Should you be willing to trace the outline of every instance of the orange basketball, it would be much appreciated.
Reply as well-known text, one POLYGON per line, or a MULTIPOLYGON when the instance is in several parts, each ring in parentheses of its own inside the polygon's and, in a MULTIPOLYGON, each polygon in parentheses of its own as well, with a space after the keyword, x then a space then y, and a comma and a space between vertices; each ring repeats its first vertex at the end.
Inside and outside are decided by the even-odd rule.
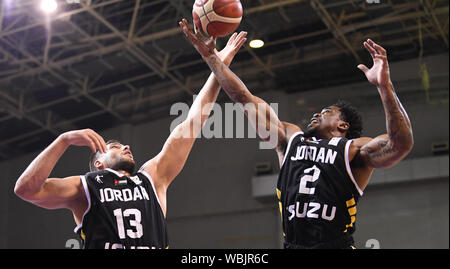
POLYGON ((242 19, 243 12, 243 8, 240 0, 196 0, 193 7, 193 17, 196 30, 199 30, 210 36, 219 37, 224 37, 234 32, 238 27, 242 19))

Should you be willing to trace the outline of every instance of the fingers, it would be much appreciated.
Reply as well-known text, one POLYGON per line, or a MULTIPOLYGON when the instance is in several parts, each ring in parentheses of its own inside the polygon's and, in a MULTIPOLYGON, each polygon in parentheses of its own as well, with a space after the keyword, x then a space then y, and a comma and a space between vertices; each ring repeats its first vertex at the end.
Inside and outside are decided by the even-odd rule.
POLYGON ((235 41, 235 43, 239 43, 241 40, 246 38, 247 34, 247 32, 242 31, 236 36, 235 41))
POLYGON ((237 41, 237 46, 239 47, 243 45, 247 39, 246 40, 247 32, 241 31, 243 32, 240 32, 236 39, 237 41))
POLYGON ((367 42, 365 42, 363 43, 365 48, 368 50, 372 57, 373 59, 377 53, 377 51, 367 42))
POLYGON ((88 143, 90 144, 88 145, 92 152, 93 153, 95 153, 97 151, 96 146, 92 139, 90 139, 88 143))
POLYGON ((187 20, 183 18, 179 23, 179 24, 183 31, 186 37, 188 37, 191 41, 195 40, 195 36, 192 32, 189 27, 188 21, 187 20))
POLYGON ((369 69, 369 68, 362 64, 360 64, 356 67, 365 73, 370 70, 369 69))
POLYGON ((103 153, 106 153, 107 149, 106 143, 105 142, 103 138, 104 137, 102 137, 98 134, 94 132, 98 141, 100 146, 99 150, 103 153))
POLYGON ((104 153, 104 151, 101 146, 100 142, 98 141, 98 137, 97 139, 94 135, 90 134, 88 134, 88 139, 90 140, 91 150, 93 145, 94 149, 93 152, 96 152, 97 150, 101 153, 104 153))
POLYGON ((379 54, 385 56, 386 56, 386 50, 382 47, 374 42, 370 39, 369 39, 366 41, 370 44, 369 45, 376 49, 378 55, 379 54))
POLYGON ((379 59, 386 59, 386 54, 387 56, 386 50, 382 47, 374 42, 370 39, 369 39, 365 42, 364 43, 364 47, 368 50, 372 57, 374 59, 378 58, 379 59), (384 57, 379 57, 379 56, 383 56, 384 57))
POLYGON ((238 40, 246 37, 248 33, 244 31, 241 31, 237 37, 238 40))
POLYGON ((227 43, 227 45, 233 44, 235 42, 237 35, 237 33, 233 33, 231 37, 229 39, 227 43))
POLYGON ((387 57, 386 56, 377 54, 376 56, 375 54, 375 59, 382 59, 380 60, 386 61, 387 59, 387 57))
POLYGON ((236 45, 236 50, 238 50, 244 45, 247 40, 247 38, 242 38, 244 39, 240 39, 236 45))
POLYGON ((183 31, 186 36, 188 36, 188 35, 190 31, 188 27, 187 21, 184 19, 182 19, 179 23, 179 24, 183 31))
POLYGON ((238 35, 236 32, 232 34, 232 35, 229 39, 227 43, 227 46, 232 45, 236 46, 234 47, 239 47, 243 45, 238 45, 242 42, 242 38, 243 39, 247 40, 245 38, 247 34, 247 32, 241 31, 238 35))
POLYGON ((92 152, 100 151, 100 153, 104 153, 107 151, 106 144, 103 138, 98 134, 94 131, 89 129, 87 133, 87 134, 89 141, 90 148, 94 151, 92 152))

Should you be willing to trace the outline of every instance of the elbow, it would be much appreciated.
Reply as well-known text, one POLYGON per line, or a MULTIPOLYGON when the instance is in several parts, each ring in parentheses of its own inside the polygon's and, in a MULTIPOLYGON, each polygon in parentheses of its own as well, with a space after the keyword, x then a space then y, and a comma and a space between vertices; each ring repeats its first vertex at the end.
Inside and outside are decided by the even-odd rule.
POLYGON ((411 136, 411 139, 407 145, 406 148, 407 153, 408 153, 413 149, 414 145, 414 140, 411 136))
POLYGON ((25 187, 24 189, 20 184, 16 183, 15 187, 14 188, 14 194, 19 197, 23 199, 26 195, 25 187))
POLYGON ((414 139, 412 133, 412 132, 406 136, 400 141, 397 144, 398 151, 405 155, 405 156, 410 153, 414 146, 414 139))
POLYGON ((20 178, 16 183, 14 189, 14 194, 20 198, 24 200, 31 200, 30 193, 27 187, 22 183, 20 178))
POLYGON ((405 156, 413 149, 414 145, 414 139, 413 134, 411 129, 408 130, 403 132, 394 137, 391 137, 390 141, 392 150, 395 152, 399 155, 403 157, 405 156))

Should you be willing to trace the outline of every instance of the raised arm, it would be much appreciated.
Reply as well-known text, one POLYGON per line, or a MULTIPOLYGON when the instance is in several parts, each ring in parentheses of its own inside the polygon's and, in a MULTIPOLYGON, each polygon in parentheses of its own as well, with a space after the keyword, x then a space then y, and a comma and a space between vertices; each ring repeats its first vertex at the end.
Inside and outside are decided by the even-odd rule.
MULTIPOLYGON (((161 152, 155 157, 143 165, 142 169, 149 173, 157 184, 160 191, 164 191, 173 180, 181 171, 187 159, 191 149, 202 128, 209 116, 220 90, 220 86, 212 73, 194 101, 185 120, 174 129, 165 143, 161 152)), ((229 65, 237 52, 246 41, 246 33, 242 31, 239 35, 233 34, 230 38, 225 48, 219 52, 216 51, 221 59, 229 65)), ((215 50, 215 39, 211 38, 203 41, 213 50, 215 50)), ((183 21, 179 26, 188 28, 187 22, 183 21)), ((199 33, 197 38, 202 38, 199 33)))
MULTIPOLYGON (((210 68, 216 77, 220 85, 234 102, 242 104, 244 112, 260 137, 262 139, 268 142, 272 148, 276 149, 280 156, 284 154, 288 139, 286 127, 288 125, 292 128, 292 124, 283 124, 279 119, 277 115, 270 105, 260 98, 252 94, 238 76, 231 71, 228 67, 218 56, 215 51, 210 49, 204 42, 187 29, 184 29, 185 34, 210 68)), ((300 128, 296 126, 297 131, 300 131, 300 128)))
POLYGON ((102 153, 106 151, 106 145, 102 137, 90 129, 82 130, 72 131, 61 134, 57 139, 35 158, 18 179, 15 185, 14 192, 21 198, 34 204, 48 209, 65 208, 74 209, 78 206, 76 202, 81 200, 83 192, 79 192, 82 190, 79 176, 63 178, 48 178, 54 167, 62 155, 70 145, 83 146, 89 146, 94 153, 97 149, 102 153))
POLYGON ((357 67, 364 72, 369 82, 376 85, 383 104, 386 117, 386 123, 387 133, 370 140, 362 138, 361 141, 356 141, 356 144, 363 142, 360 148, 359 154, 367 166, 373 168, 387 168, 396 164, 406 156, 411 150, 414 144, 413 135, 411 124, 407 114, 395 92, 392 82, 391 82, 386 50, 369 39, 364 45, 371 55, 373 59, 374 65, 370 69, 363 65, 357 67))

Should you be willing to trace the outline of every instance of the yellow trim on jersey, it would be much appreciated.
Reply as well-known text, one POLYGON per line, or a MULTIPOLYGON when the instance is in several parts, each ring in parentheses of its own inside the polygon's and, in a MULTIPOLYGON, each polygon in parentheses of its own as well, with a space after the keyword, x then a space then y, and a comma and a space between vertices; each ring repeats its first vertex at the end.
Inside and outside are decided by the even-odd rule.
POLYGON ((353 227, 353 223, 355 223, 356 219, 356 215, 357 211, 356 202, 354 198, 350 199, 351 200, 346 201, 346 204, 348 208, 348 214, 349 212, 351 222, 350 223, 346 225, 346 230, 345 228, 344 233, 348 232, 347 231, 347 228, 353 227))
POLYGON ((283 206, 281 200, 280 202, 281 198, 281 192, 277 187, 276 191, 279 202, 278 203, 281 216, 281 220, 282 219, 283 213, 283 206))
POLYGON ((357 210, 356 206, 352 206, 354 207, 348 208, 349 215, 352 215, 350 216, 355 215, 356 215, 357 211, 357 210))
POLYGON ((350 207, 356 205, 356 200, 355 202, 354 198, 351 199, 347 201, 346 202, 347 207, 350 207))
POLYGON ((83 231, 81 229, 81 234, 80 232, 81 237, 83 240, 84 242, 86 237, 83 231))

